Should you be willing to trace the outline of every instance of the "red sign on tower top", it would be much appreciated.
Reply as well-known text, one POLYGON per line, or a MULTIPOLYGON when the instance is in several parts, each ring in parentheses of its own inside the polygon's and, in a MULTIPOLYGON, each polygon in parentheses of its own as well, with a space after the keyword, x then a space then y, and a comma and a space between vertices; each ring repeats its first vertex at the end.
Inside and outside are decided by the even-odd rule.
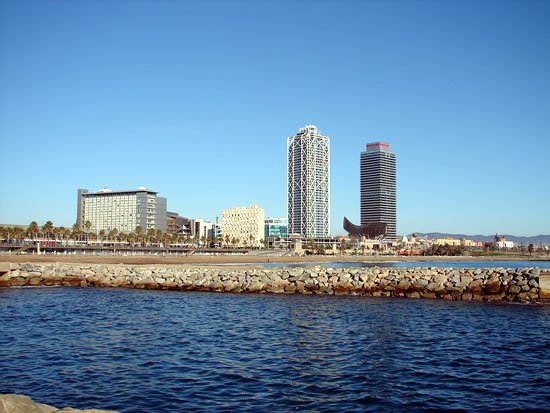
POLYGON ((390 145, 382 142, 375 142, 373 143, 366 144, 367 150, 372 150, 378 148, 389 149, 390 145))

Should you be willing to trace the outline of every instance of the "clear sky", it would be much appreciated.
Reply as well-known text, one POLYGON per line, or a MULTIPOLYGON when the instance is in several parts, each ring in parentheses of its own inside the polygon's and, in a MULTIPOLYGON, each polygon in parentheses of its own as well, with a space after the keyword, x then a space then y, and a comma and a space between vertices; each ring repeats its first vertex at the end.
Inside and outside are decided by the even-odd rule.
POLYGON ((71 226, 76 220, 77 189, 129 189, 144 185, 168 199, 168 209, 184 216, 214 220, 224 208, 257 204, 270 216, 286 216, 286 141, 302 127, 312 123, 331 140, 331 234, 343 234, 342 217, 359 222, 359 157, 368 142, 380 140, 389 143, 397 158, 398 233, 441 231, 474 234, 510 233, 517 235, 550 234, 550 1, 336 1, 206 1, 68 1, 16 1, 0 1, 0 224, 25 224, 52 220, 55 225, 71 226))

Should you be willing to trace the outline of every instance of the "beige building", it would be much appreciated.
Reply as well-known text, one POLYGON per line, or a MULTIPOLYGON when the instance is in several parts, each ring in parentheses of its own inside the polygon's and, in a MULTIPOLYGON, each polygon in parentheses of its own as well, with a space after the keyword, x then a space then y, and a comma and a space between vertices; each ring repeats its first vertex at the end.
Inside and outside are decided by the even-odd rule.
POLYGON ((449 238, 441 238, 439 239, 434 239, 432 242, 433 245, 442 245, 457 246, 461 246, 461 240, 449 238))
POLYGON ((229 240, 229 245, 238 246, 261 247, 264 234, 264 220, 265 216, 264 209, 260 208, 255 204, 247 208, 243 207, 222 210, 221 235, 226 245, 228 244, 227 240, 229 240), (236 240, 236 244, 231 241, 236 240))
POLYGON ((468 248, 473 248, 478 247, 478 241, 471 240, 467 239, 463 239, 462 242, 461 246, 468 248))

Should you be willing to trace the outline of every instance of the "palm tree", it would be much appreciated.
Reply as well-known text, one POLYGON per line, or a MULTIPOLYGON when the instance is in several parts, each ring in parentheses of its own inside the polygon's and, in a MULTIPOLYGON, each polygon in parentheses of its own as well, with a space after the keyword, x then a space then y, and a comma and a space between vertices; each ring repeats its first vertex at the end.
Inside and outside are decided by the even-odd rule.
POLYGON ((155 237, 156 232, 154 228, 149 228, 146 233, 147 239, 147 241, 150 243, 148 244, 152 244, 155 237))
POLYGON ((34 241, 39 230, 39 229, 38 225, 36 221, 32 221, 29 225, 27 229, 27 232, 30 237, 31 235, 31 239, 34 241))
POLYGON ((59 235, 62 243, 64 242, 66 238, 70 235, 70 231, 69 229, 62 226, 62 227, 59 228, 59 235))
POLYGON ((42 232, 44 237, 48 240, 49 240, 54 227, 52 221, 47 221, 42 227, 42 232))
POLYGON ((107 238, 108 236, 108 240, 113 241, 114 241, 117 235, 118 231, 117 229, 111 229, 108 233, 107 238))
POLYGON ((63 227, 54 227, 52 231, 52 233, 57 244, 58 239, 59 240, 61 240, 61 236, 62 230, 63 227))
POLYGON ((84 227, 84 231, 86 234, 86 243, 88 244, 89 233, 92 227, 92 224, 89 220, 85 222, 84 227))
POLYGON ((105 236, 105 231, 106 230, 102 229, 99 232, 99 236, 102 243, 103 243, 105 236))
POLYGON ((338 247, 339 251, 340 251, 340 255, 344 256, 344 251, 346 250, 346 246, 342 240, 340 244, 338 247))
POLYGON ((71 235, 75 241, 81 241, 82 239, 82 235, 83 233, 81 229, 78 225, 79 224, 75 224, 72 226, 71 235))
POLYGON ((143 236, 143 230, 141 226, 139 225, 138 225, 135 230, 134 235, 135 233, 135 240, 140 243, 143 236))

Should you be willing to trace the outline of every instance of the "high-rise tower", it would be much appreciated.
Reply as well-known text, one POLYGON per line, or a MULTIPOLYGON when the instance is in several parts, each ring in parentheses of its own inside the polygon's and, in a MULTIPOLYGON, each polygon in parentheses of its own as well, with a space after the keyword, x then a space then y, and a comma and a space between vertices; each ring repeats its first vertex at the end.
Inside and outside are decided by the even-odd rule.
POLYGON ((289 137, 287 147, 288 152, 287 169, 287 200, 288 230, 289 234, 297 233, 306 238, 329 237, 329 138, 319 134, 316 127, 312 125, 308 125, 298 131, 297 135, 289 137))
POLYGON ((388 144, 380 142, 366 144, 366 151, 361 153, 360 166, 360 217, 362 225, 375 222, 387 223, 385 240, 396 240, 396 165, 395 154, 391 152, 388 144))

